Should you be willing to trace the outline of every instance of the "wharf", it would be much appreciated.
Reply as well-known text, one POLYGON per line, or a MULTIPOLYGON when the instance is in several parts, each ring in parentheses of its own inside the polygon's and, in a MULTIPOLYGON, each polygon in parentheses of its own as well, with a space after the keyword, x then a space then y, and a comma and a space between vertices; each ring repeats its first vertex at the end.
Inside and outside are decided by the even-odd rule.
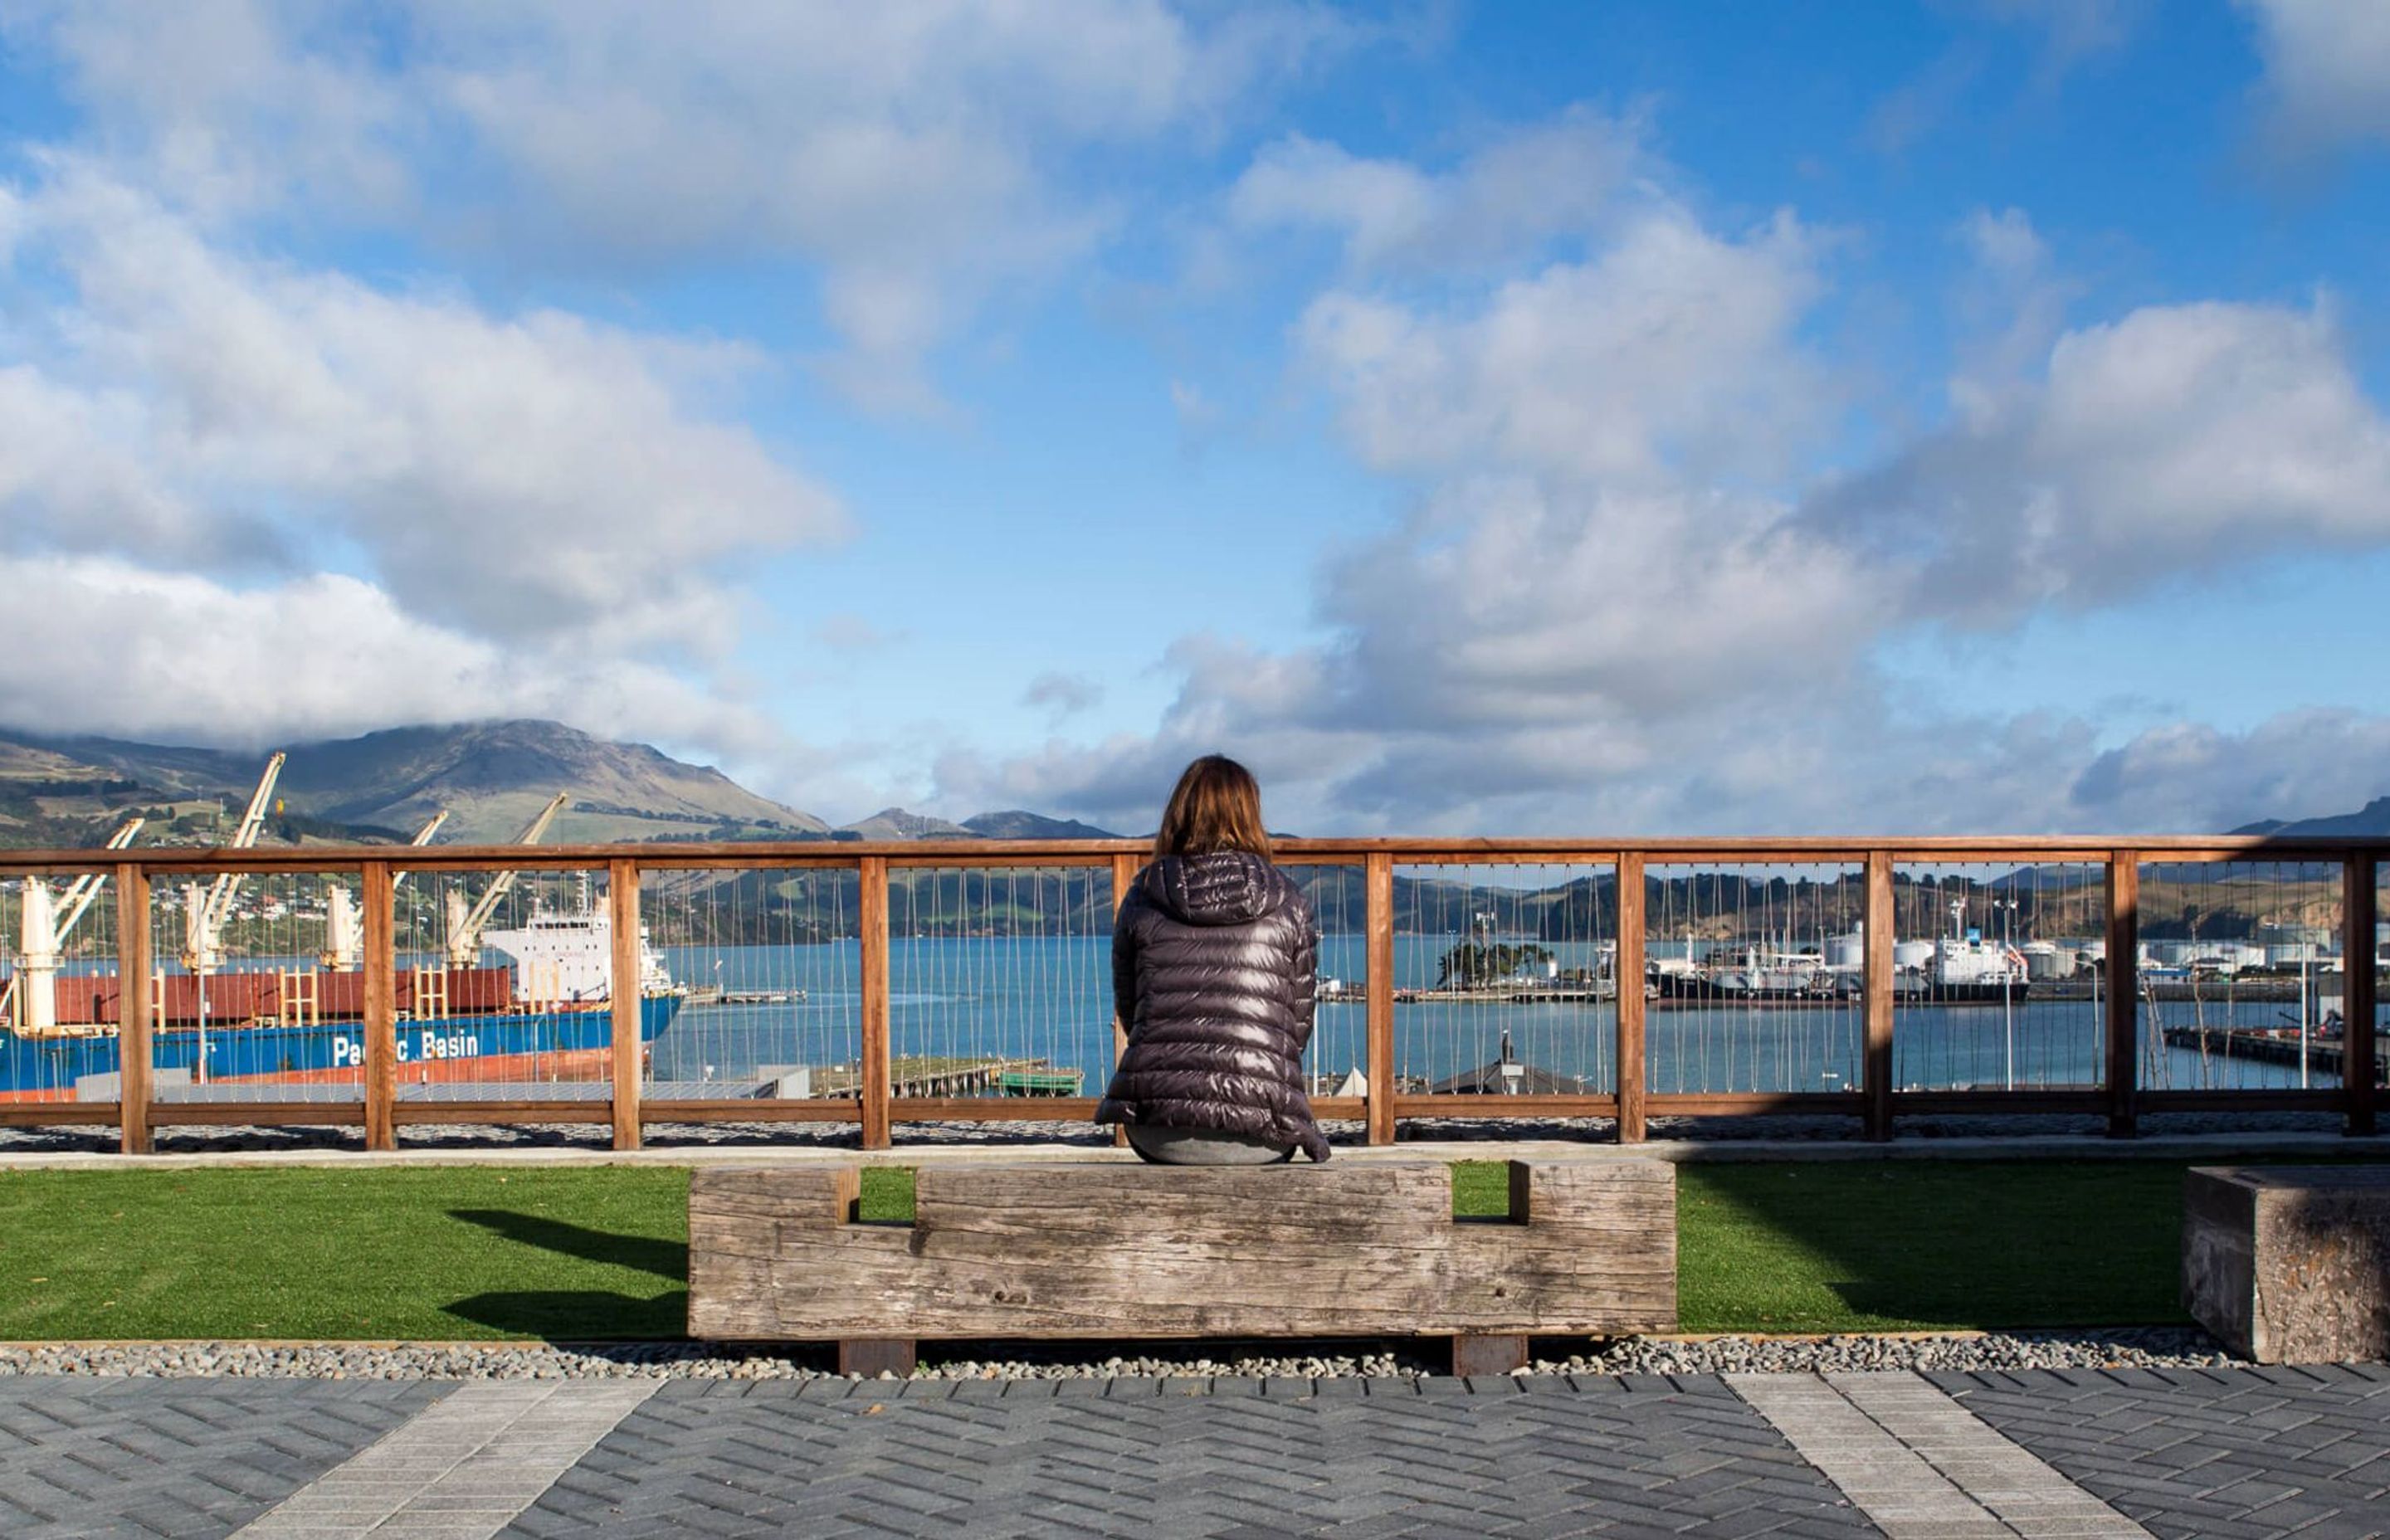
MULTIPOLYGON (((2271 1029, 2173 1026, 2164 1029, 2163 1036, 2167 1046, 2235 1059, 2295 1066, 2301 1062, 2303 1045, 2295 1032, 2278 1036, 2271 1029)), ((2345 1058, 2340 1039, 2311 1036, 2304 1046, 2304 1058, 2310 1070, 2339 1076, 2345 1058)), ((2377 1066, 2377 1080, 2382 1079, 2382 1072, 2390 1066, 2377 1066)))

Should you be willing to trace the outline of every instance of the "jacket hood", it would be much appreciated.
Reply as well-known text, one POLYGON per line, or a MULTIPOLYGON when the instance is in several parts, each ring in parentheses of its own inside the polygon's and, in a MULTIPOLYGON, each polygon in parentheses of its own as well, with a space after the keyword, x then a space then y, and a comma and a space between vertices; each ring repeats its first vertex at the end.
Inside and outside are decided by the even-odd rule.
POLYGON ((1250 852, 1229 851, 1189 856, 1164 856, 1150 864, 1141 874, 1140 884, 1148 899, 1163 911, 1184 923, 1212 926, 1247 923, 1277 910, 1288 901, 1291 886, 1267 859, 1250 852))

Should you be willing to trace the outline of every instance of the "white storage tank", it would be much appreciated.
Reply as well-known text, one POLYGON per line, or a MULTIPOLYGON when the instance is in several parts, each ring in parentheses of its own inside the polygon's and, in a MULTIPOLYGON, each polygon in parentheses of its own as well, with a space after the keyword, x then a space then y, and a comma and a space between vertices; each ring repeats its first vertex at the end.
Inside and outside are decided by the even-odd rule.
POLYGON ((2037 941, 2024 943, 2019 949, 2025 960, 2028 980, 2035 982, 2053 982, 2072 976, 2075 964, 2075 953, 2052 943, 2037 941))
POLYGON ((1847 934, 1830 937, 1826 940, 1824 956, 1827 968, 1838 969, 1862 969, 1865 962, 1865 941, 1863 925, 1847 934))
POLYGON ((1933 959, 1935 950, 1934 943, 1926 941, 1904 941, 1895 943, 1893 951, 1895 969, 1913 969, 1924 967, 1933 959))

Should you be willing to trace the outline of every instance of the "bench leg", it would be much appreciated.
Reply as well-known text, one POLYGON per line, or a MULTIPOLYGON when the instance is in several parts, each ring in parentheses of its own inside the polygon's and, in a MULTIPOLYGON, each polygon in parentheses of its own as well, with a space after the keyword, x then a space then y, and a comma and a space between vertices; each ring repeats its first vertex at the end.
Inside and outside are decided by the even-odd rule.
POLYGON ((1530 1360, 1528 1337, 1522 1335, 1456 1334, 1451 1340, 1453 1376, 1459 1377, 1504 1376, 1527 1366, 1530 1360))
POLYGON ((913 1338, 840 1340, 836 1345, 837 1372, 843 1376, 876 1378, 884 1373, 906 1378, 913 1373, 917 1360, 917 1343, 913 1338))

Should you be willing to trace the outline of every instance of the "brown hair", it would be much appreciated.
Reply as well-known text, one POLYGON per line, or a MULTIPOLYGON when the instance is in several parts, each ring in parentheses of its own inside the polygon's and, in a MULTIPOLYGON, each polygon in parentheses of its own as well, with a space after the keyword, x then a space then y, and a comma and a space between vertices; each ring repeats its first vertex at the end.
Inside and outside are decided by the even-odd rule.
POLYGON ((1240 849, 1268 857, 1272 851, 1262 815, 1258 787, 1250 771, 1235 761, 1214 753, 1193 761, 1182 775, 1169 799, 1155 839, 1154 856, 1189 855, 1240 849))

